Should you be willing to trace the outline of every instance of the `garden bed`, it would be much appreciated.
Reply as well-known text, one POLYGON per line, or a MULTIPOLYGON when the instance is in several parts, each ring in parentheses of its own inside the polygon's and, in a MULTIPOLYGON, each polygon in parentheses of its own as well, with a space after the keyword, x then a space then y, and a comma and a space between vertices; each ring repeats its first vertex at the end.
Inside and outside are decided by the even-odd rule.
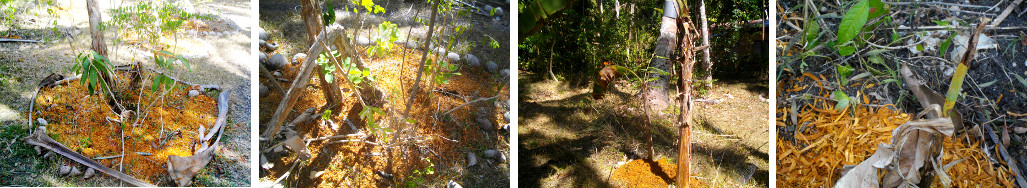
MULTIPOLYGON (((170 156, 189 157, 203 149, 198 145, 207 143, 197 140, 204 134, 197 129, 213 129, 219 114, 218 104, 228 102, 223 98, 219 100, 220 91, 214 86, 204 86, 179 83, 174 84, 175 89, 164 94, 163 90, 151 91, 149 87, 139 87, 141 90, 129 90, 125 87, 119 87, 120 101, 131 111, 120 115, 132 114, 123 119, 108 104, 109 100, 99 94, 90 95, 86 87, 76 78, 65 79, 52 87, 40 87, 34 102, 32 117, 37 125, 46 127, 47 135, 72 151, 94 160, 100 165, 121 169, 126 174, 152 184, 165 186, 172 185, 170 175, 166 165, 170 156), (189 97, 190 91, 205 91, 198 95, 189 97)), ((115 79, 122 83, 129 83, 129 73, 119 71, 115 79)), ((143 78, 152 78, 154 73, 144 71, 143 78)), ((220 130, 201 130, 211 132, 224 132, 220 130)), ((142 83, 151 83, 150 79, 144 79, 142 83)))

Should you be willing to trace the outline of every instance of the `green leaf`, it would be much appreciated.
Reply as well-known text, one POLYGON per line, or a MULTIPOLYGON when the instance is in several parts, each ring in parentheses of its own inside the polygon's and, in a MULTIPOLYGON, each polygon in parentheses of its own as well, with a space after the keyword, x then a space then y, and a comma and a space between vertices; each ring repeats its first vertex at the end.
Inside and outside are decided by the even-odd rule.
POLYGON ((939 53, 939 55, 945 54, 947 49, 951 43, 953 37, 949 36, 940 46, 939 53))
POLYGON ((805 28, 806 36, 807 45, 810 41, 812 41, 816 40, 819 35, 819 33, 821 28, 819 24, 815 21, 808 21, 806 24, 806 30, 805 28))
POLYGON ((856 51, 856 47, 855 46, 847 45, 843 45, 841 46, 836 46, 838 49, 838 53, 843 56, 848 56, 852 54, 856 51))
POLYGON ((847 108, 849 106, 850 102, 850 98, 843 92, 839 90, 835 90, 832 95, 832 99, 834 99, 838 101, 835 108, 837 110, 843 110, 847 108))
POLYGON ((842 79, 843 78, 848 78, 854 70, 850 65, 845 65, 843 66, 838 66, 837 69, 838 72, 842 79))
POLYGON ((861 31, 862 27, 866 24, 868 17, 868 4, 867 0, 860 0, 851 7, 845 14, 839 26, 837 38, 838 43, 845 43, 851 41, 861 31))

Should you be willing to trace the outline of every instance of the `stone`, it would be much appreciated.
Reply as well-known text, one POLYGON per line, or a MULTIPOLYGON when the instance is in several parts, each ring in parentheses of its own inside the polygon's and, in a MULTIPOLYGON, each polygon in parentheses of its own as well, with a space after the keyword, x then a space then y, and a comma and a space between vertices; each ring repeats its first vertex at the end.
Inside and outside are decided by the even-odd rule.
POLYGON ((269 91, 268 87, 264 85, 260 85, 259 89, 259 93, 260 97, 265 97, 269 95, 269 91))
POLYGON ((462 188, 462 186, 454 181, 453 180, 449 180, 448 184, 447 182, 446 188, 462 188))
POLYGON ((509 78, 509 69, 504 69, 500 71, 500 73, 503 79, 508 80, 509 78))
POLYGON ((267 43, 262 41, 264 43, 262 43, 264 48, 265 48, 269 51, 273 51, 277 50, 278 45, 276 44, 267 43))
POLYGON ((361 46, 369 46, 371 43, 370 39, 369 39, 366 37, 362 36, 358 36, 357 38, 356 36, 356 43, 361 46))
POLYGON ((410 41, 405 44, 407 49, 413 49, 418 48, 417 42, 413 40, 410 41))
POLYGON ((265 169, 266 170, 270 169, 274 167, 274 163, 272 163, 268 160, 266 158, 263 154, 260 154, 260 164, 261 168, 265 169))
POLYGON ((84 176, 82 176, 86 179, 88 179, 94 176, 95 174, 95 170, 92 168, 88 168, 85 172, 84 176))
POLYGON ((448 51, 443 47, 435 47, 434 50, 437 54, 446 54, 448 51))
POLYGON ((309 179, 315 179, 319 177, 325 173, 325 171, 311 171, 309 177, 309 179))
POLYGON ((492 149, 484 151, 484 155, 489 158, 495 159, 500 161, 501 162, 506 162, 506 158, 505 155, 500 152, 496 150, 490 150, 492 149))
POLYGON ((276 77, 282 77, 283 75, 283 73, 281 71, 277 70, 271 74, 276 77))
POLYGON ((450 51, 447 55, 447 59, 448 59, 450 63, 455 63, 460 61, 460 56, 458 54, 451 52, 450 51))
POLYGON ((473 67, 477 67, 480 66, 479 58, 472 54, 465 54, 464 58, 463 58, 465 63, 469 66, 473 67))
POLYGON ((63 176, 69 174, 71 170, 72 167, 70 166, 64 165, 60 167, 59 168, 59 175, 63 176))
POLYGON ((268 39, 268 34, 265 30, 260 27, 257 27, 257 31, 259 40, 264 41, 268 39))
POLYGON ((78 168, 74 166, 72 166, 70 172, 69 171, 68 176, 77 176, 83 174, 83 172, 78 168))
POLYGON ((45 119, 41 118, 37 118, 37 122, 42 126, 44 126, 48 125, 48 123, 45 119))
POLYGON ((296 66, 302 63, 306 60, 307 56, 305 53, 298 53, 294 55, 292 59, 292 65, 296 66))
POLYGON ((200 94, 199 91, 195 90, 191 90, 188 92, 188 96, 190 97, 194 97, 199 95, 200 94))
POLYGON ((487 117, 482 114, 477 117, 476 118, 475 120, 479 125, 482 130, 488 132, 495 130, 495 128, 491 121, 489 121, 487 117))
POLYGON ((473 166, 477 164, 477 158, 474 152, 468 152, 467 155, 468 164, 467 167, 473 166))
POLYGON ((495 74, 497 70, 498 72, 498 66, 495 62, 491 61, 489 61, 485 66, 486 70, 491 73, 495 74))
POLYGON ((275 54, 270 57, 267 68, 273 70, 278 70, 283 68, 287 65, 287 61, 285 57, 281 54, 275 54))
POLYGON ((497 7, 495 8, 496 10, 495 16, 500 17, 502 17, 504 14, 504 12, 502 8, 501 7, 497 7))
POLYGON ((510 122, 511 118, 510 115, 511 117, 511 111, 506 111, 508 112, 504 113, 504 115, 503 115, 506 121, 509 122, 510 122))
POLYGON ((265 65, 266 67, 269 61, 269 59, 267 55, 268 54, 262 53, 264 52, 259 52, 259 63, 265 65))

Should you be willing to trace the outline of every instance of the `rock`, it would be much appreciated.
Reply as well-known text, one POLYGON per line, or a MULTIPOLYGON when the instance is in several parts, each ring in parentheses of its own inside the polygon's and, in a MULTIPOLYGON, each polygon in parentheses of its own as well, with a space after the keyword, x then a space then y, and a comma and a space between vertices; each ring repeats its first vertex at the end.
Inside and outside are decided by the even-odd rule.
POLYGON ((500 7, 496 7, 495 10, 496 8, 495 16, 500 17, 502 17, 504 14, 504 12, 502 8, 500 7))
POLYGON ((284 151, 284 147, 281 145, 278 146, 272 149, 273 152, 278 153, 284 151))
POLYGON ((504 133, 509 133, 510 129, 509 131, 509 124, 503 124, 501 125, 500 126, 500 131, 502 131, 504 133))
POLYGON ((505 155, 497 150, 490 150, 492 149, 484 151, 484 155, 489 158, 495 159, 500 161, 501 162, 506 162, 506 159, 505 155))
POLYGON ((302 63, 306 60, 307 56, 305 53, 298 53, 294 55, 292 59, 292 65, 298 65, 302 63))
POLYGON ((437 54, 446 54, 448 51, 443 47, 435 47, 434 50, 437 54))
POLYGON ((268 50, 266 51, 273 51, 277 50, 278 45, 276 44, 269 43, 265 41, 260 41, 260 46, 266 49, 268 50))
POLYGON ((287 65, 287 61, 285 57, 281 54, 276 54, 272 56, 271 56, 268 62, 268 67, 266 68, 273 70, 278 70, 282 68, 287 65))
POLYGON ((72 166, 70 172, 69 171, 68 176, 77 176, 83 174, 83 172, 76 167, 74 166, 72 166))
POLYGON ((195 90, 191 90, 188 92, 188 96, 190 97, 194 97, 199 95, 200 94, 199 91, 195 90))
POLYGON ((446 184, 446 188, 462 188, 462 186, 454 181, 452 180, 448 180, 450 181, 446 184))
POLYGON ((490 5, 485 5, 484 10, 486 11, 486 15, 487 14, 493 9, 495 8, 490 5))
POLYGON ((89 168, 85 171, 84 176, 85 177, 83 178, 88 179, 94 176, 95 174, 95 170, 93 168, 89 168))
POLYGON ((268 55, 262 52, 259 52, 259 63, 265 65, 267 65, 269 61, 268 55))
POLYGON ((404 45, 406 45, 405 47, 409 49, 413 49, 418 48, 417 42, 413 40, 411 40, 404 45))
POLYGON ((361 36, 359 36, 355 38, 357 44, 361 46, 369 46, 371 43, 370 39, 366 38, 368 37, 361 36))
POLYGON ((265 30, 260 27, 257 27, 257 31, 259 40, 264 41, 268 39, 268 34, 265 30))
POLYGON ((469 66, 476 67, 480 66, 480 64, 479 60, 475 55, 471 54, 465 54, 464 58, 464 62, 469 66))
POLYGON ((268 160, 266 158, 262 153, 260 156, 260 164, 261 168, 265 169, 266 170, 270 169, 274 167, 274 163, 272 163, 268 160))
POLYGON ((309 179, 315 179, 319 177, 325 173, 325 171, 311 171, 309 177, 309 179))
POLYGON ((495 62, 491 61, 489 61, 485 66, 486 70, 491 73, 495 74, 498 70, 498 66, 495 62))
POLYGON ((447 57, 450 63, 455 63, 460 61, 460 56, 458 54, 451 52, 450 51, 447 55, 447 57))
POLYGON ((500 71, 500 74, 504 80, 509 80, 509 69, 504 69, 500 71))
POLYGON ((42 126, 44 126, 48 125, 48 123, 45 119, 41 118, 37 118, 37 122, 42 126))
POLYGON ((510 119, 511 115, 511 111, 506 111, 508 112, 504 113, 504 115, 503 115, 506 121, 509 122, 510 122, 511 118, 510 119))
POLYGON ((467 167, 473 166, 477 164, 477 158, 474 153, 475 152, 468 152, 467 155, 468 164, 467 167))
POLYGON ((283 75, 284 74, 280 71, 277 70, 271 74, 274 76, 277 77, 282 77, 283 75))
POLYGON ((398 40, 398 39, 394 41, 393 40, 393 44, 397 46, 401 46, 404 45, 403 40, 398 40))
POLYGON ((65 165, 60 167, 59 168, 59 175, 63 176, 69 174, 72 168, 73 167, 65 165))
POLYGON ((268 87, 264 85, 260 85, 259 89, 259 93, 260 97, 265 97, 269 95, 269 91, 268 87))

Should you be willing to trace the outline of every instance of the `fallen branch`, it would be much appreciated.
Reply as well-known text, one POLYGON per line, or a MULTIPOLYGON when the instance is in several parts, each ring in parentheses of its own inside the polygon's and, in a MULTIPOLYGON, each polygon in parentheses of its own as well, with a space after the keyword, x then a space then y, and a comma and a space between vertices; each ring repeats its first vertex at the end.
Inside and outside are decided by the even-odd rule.
POLYGON ((1019 4, 1023 2, 1023 0, 1016 0, 1005 9, 997 18, 997 19, 992 22, 989 26, 992 27, 997 27, 1019 4))
POLYGON ((55 152, 72 160, 104 173, 135 186, 146 187, 153 187, 156 185, 153 185, 102 165, 84 156, 69 149, 63 145, 49 137, 46 133, 46 127, 38 127, 36 131, 23 139, 22 140, 31 145, 42 147, 55 152))
POLYGON ((0 42, 17 42, 34 43, 39 43, 42 41, 35 40, 19 39, 1 38, 0 37, 0 42))
POLYGON ((468 102, 456 107, 449 110, 442 114, 443 116, 448 114, 457 109, 461 108, 470 104, 478 102, 487 100, 494 99, 500 96, 501 95, 495 95, 495 96, 487 98, 481 98, 468 102))

